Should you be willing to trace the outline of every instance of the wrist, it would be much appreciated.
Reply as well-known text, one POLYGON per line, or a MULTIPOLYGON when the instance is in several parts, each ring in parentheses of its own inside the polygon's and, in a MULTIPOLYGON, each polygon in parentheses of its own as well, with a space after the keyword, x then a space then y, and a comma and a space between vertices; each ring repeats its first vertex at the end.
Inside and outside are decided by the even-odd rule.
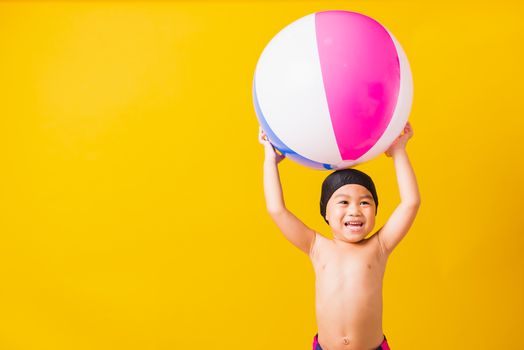
POLYGON ((393 150, 390 153, 393 159, 407 155, 407 152, 405 148, 397 148, 393 150))
POLYGON ((272 156, 266 156, 264 160, 264 166, 272 166, 277 165, 276 157, 272 156))

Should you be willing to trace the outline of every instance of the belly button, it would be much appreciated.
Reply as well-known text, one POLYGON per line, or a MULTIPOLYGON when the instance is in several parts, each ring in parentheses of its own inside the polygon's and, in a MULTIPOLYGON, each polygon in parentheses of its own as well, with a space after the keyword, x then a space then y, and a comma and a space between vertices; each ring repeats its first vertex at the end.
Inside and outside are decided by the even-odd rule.
POLYGON ((349 340, 348 337, 344 337, 343 340, 344 344, 347 345, 351 342, 349 340))

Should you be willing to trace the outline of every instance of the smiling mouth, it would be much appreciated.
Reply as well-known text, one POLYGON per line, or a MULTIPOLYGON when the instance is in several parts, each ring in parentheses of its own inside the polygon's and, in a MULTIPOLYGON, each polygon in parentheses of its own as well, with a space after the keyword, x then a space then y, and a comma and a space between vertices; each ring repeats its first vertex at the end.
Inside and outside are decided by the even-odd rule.
POLYGON ((362 227, 364 223, 355 221, 350 221, 348 222, 344 222, 344 226, 349 227, 362 227))

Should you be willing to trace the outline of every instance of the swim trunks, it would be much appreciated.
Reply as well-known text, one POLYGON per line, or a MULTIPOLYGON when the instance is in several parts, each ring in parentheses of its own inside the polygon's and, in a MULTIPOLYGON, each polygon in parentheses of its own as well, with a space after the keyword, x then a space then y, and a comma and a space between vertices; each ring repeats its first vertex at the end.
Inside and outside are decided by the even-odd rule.
MULTIPOLYGON (((390 350, 390 348, 387 342, 387 340, 385 336, 384 335, 384 339, 382 343, 376 350, 390 350)), ((313 342, 313 350, 323 350, 318 342, 318 335, 319 334, 315 335, 313 342)))

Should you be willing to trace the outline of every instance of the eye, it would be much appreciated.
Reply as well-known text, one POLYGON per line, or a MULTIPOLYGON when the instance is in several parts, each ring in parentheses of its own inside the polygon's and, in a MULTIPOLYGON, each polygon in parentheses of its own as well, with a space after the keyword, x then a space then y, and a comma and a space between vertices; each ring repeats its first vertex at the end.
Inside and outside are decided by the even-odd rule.
POLYGON ((342 201, 340 201, 339 204, 347 205, 348 203, 348 201, 344 200, 342 201))
POLYGON ((360 204, 366 206, 371 204, 367 201, 361 201, 360 204))

